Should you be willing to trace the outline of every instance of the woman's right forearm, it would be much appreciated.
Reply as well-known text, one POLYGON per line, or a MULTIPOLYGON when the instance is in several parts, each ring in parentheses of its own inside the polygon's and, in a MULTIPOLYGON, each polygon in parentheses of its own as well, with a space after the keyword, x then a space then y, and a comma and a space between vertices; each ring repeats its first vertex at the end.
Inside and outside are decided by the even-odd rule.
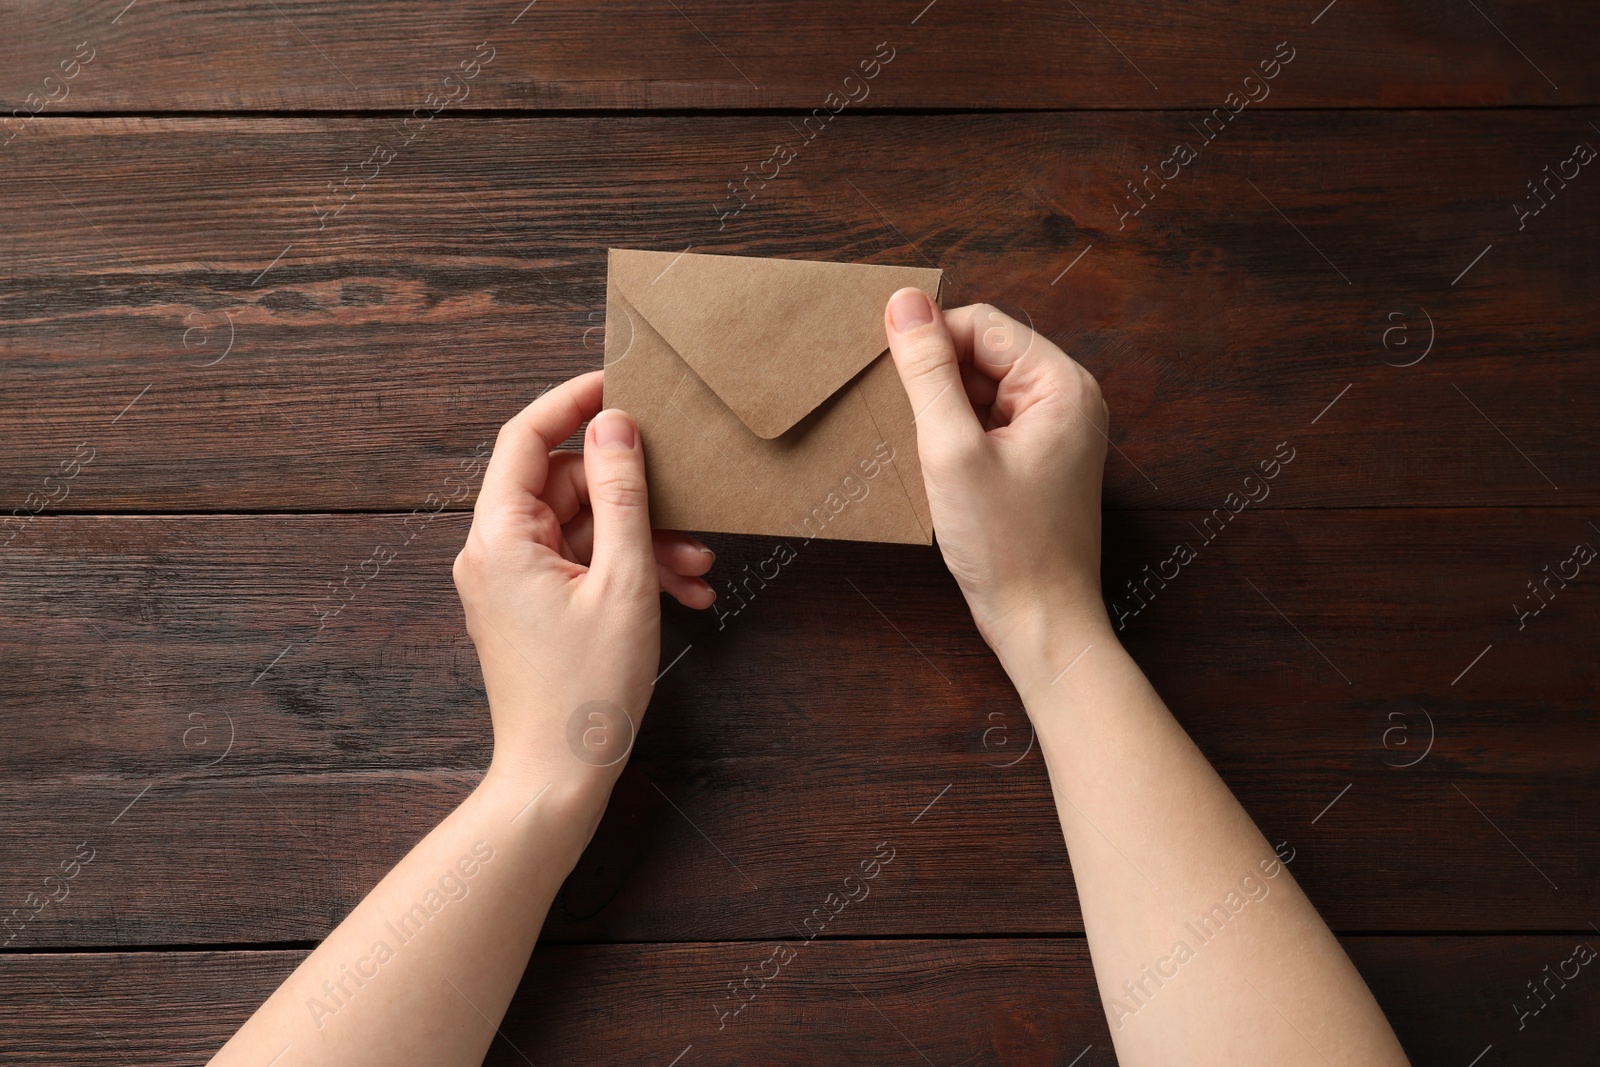
POLYGON ((1101 478, 1110 438, 1110 412, 1092 375, 1046 338, 991 306, 976 305, 941 314, 918 289, 903 289, 890 298, 885 333, 915 416, 918 456, 941 552, 967 600, 980 631, 1002 659, 1034 721, 1060 814, 1098 983, 1122 1064, 1405 1064, 1404 1056, 1366 986, 1274 852, 1115 638, 1100 597, 1101 478))
POLYGON ((1062 608, 1041 613, 1036 623, 1020 627, 1000 652, 1036 727, 1066 839, 1099 988, 1120 1061, 1127 1065, 1190 1063, 1267 1064, 1405 1064, 1405 1057, 1370 992, 1285 866, 1293 851, 1275 852, 1118 642, 1103 613, 1062 608))

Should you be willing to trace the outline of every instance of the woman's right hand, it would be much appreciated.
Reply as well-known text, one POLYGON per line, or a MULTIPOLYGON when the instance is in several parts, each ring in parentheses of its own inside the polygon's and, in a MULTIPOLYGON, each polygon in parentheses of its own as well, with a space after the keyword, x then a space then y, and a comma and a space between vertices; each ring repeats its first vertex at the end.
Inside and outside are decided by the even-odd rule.
POLYGON ((1053 343, 990 305, 972 305, 942 313, 920 290, 907 288, 891 296, 884 316, 889 346, 916 416, 918 452, 939 547, 969 604, 980 632, 1009 668, 1013 655, 1065 637, 1062 627, 1089 633, 1110 628, 1100 590, 1101 483, 1107 448, 1108 411, 1094 377, 1053 343))

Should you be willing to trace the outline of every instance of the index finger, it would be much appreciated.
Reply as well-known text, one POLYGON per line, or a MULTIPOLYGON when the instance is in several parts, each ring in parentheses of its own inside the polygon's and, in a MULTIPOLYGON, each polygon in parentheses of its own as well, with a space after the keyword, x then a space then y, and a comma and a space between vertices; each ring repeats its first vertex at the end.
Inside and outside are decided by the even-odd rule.
POLYGON ((549 453, 578 430, 581 425, 598 413, 602 404, 602 371, 594 371, 576 377, 548 390, 502 426, 499 432, 478 499, 478 505, 491 512, 525 503, 528 497, 537 497, 543 492, 549 469, 549 453))
POLYGON ((999 381, 1025 356, 1037 346, 1041 340, 1029 324, 1024 324, 990 304, 973 304, 946 312, 946 322, 955 341, 959 360, 971 363, 988 377, 999 381))
POLYGON ((970 360, 977 371, 997 383, 991 413, 998 424, 1010 424, 1035 404, 1058 392, 1065 397, 1091 375, 1052 341, 989 304, 980 304, 959 308, 947 313, 947 320, 962 360, 970 360))

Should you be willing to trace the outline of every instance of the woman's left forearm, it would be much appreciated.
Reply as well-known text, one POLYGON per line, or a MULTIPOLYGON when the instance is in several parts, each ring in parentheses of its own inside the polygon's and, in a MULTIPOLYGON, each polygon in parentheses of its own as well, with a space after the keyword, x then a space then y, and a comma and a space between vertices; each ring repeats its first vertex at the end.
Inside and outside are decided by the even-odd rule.
POLYGON ((592 835, 631 747, 660 668, 660 592, 701 610, 715 598, 703 578, 714 558, 706 546, 684 534, 650 529, 643 448, 637 426, 621 411, 602 411, 602 375, 590 372, 547 391, 501 428, 476 502, 473 523, 452 572, 482 669, 494 735, 494 762, 479 788, 407 855, 292 974, 212 1061, 242 1067, 419 1063, 465 1067, 480 1064, 519 981, 552 900, 592 835), (558 448, 587 422, 582 454, 558 448))
POLYGON ((492 770, 463 803, 411 850, 293 973, 211 1062, 259 1067, 282 1053, 279 1067, 301 1064, 388 1065, 400 1062, 473 1065, 481 1063, 529 958, 550 903, 584 848, 602 811, 609 782, 598 780, 604 773, 573 760, 572 779, 548 785, 492 770))

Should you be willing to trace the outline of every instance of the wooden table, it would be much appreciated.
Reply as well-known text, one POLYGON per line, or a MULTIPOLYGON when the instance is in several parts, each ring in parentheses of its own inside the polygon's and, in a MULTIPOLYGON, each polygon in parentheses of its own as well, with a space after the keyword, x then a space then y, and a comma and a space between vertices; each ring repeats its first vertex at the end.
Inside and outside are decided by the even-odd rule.
MULTIPOLYGON (((607 246, 942 266, 951 305, 988 300, 1031 322, 1099 376, 1112 410, 1103 579, 1128 645, 1342 938, 1418 1065, 1593 1063, 1600 1032, 1600 971, 1549 981, 1579 941, 1600 945, 1599 589, 1577 545, 1600 545, 1600 174, 1574 146, 1600 146, 1600 9, 1576 0, 1112 3, 655 3, 0 3, 3 402, 0 903, 11 910, 0 974, 0 1058, 9 1063, 201 1063, 477 777, 489 756, 482 684, 449 576, 477 485, 460 466, 542 388, 599 364, 607 246), (1270 484, 1246 476, 1287 453, 1270 484)), ((1024 715, 934 549, 815 542, 732 618, 666 608, 663 680, 604 824, 558 901, 491 1063, 1113 1064, 1046 776, 1024 715), (880 847, 894 863, 814 941, 801 941, 802 920, 880 847), (736 1018, 718 1019, 728 988, 785 946, 796 956, 736 1018)), ((772 539, 711 536, 725 578, 771 553, 772 539)))

